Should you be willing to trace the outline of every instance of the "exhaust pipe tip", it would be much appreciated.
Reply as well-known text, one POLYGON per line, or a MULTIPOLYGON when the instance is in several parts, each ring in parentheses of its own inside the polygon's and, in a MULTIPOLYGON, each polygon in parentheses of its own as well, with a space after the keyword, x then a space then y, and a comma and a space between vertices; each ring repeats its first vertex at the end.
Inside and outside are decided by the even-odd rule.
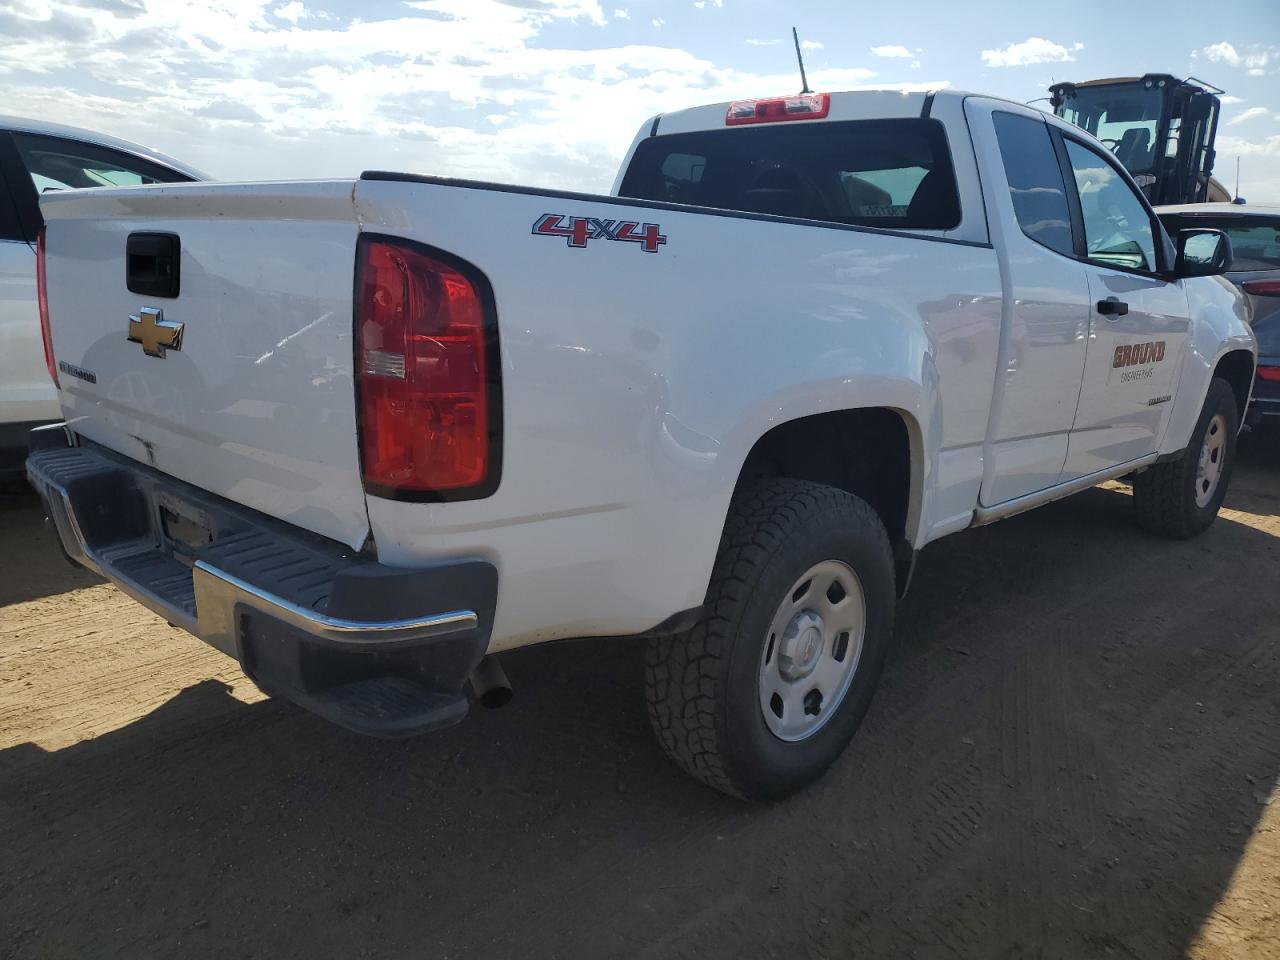
POLYGON ((471 676, 470 681, 474 695, 481 705, 489 709, 495 709, 504 706, 512 700, 513 692, 504 670, 495 655, 487 655, 479 663, 471 676))
POLYGON ((480 702, 485 708, 492 709, 496 709, 506 705, 513 697, 513 691, 508 687, 498 687, 486 691, 480 698, 480 702))

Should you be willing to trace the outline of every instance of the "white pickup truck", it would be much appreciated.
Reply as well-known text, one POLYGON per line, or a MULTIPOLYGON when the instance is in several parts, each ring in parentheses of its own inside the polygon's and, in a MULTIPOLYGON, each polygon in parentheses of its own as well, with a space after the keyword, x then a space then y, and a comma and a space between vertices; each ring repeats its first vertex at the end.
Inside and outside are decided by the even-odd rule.
POLYGON ((872 698, 916 552, 933 540, 1131 474, 1137 520, 1153 531, 1186 538, 1210 526, 1227 488, 1241 412, 1249 399, 1256 352, 1237 291, 1221 278, 1230 245, 1216 230, 1186 230, 1171 242, 1122 167, 1088 134, 1020 104, 956 93, 852 92, 718 104, 660 116, 643 125, 609 197, 381 172, 346 181, 158 186, 45 195, 40 261, 46 337, 67 423, 34 433, 28 469, 69 554, 163 616, 236 658, 259 685, 355 730, 393 737, 461 720, 472 697, 503 693, 496 653, 561 638, 648 636, 644 682, 654 729, 671 758, 706 784, 747 799, 779 798, 818 777, 850 740, 872 698))

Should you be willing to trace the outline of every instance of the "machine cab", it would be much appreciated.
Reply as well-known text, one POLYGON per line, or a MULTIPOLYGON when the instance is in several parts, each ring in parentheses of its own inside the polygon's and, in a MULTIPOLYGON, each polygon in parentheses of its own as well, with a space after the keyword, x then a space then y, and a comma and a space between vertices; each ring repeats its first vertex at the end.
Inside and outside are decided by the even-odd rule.
POLYGON ((1139 78, 1114 78, 1077 83, 1063 82, 1049 87, 1054 114, 1088 131, 1107 146, 1131 175, 1153 205, 1227 200, 1231 199, 1211 176, 1215 156, 1214 147, 1222 90, 1193 78, 1182 80, 1168 74, 1148 74, 1139 78))

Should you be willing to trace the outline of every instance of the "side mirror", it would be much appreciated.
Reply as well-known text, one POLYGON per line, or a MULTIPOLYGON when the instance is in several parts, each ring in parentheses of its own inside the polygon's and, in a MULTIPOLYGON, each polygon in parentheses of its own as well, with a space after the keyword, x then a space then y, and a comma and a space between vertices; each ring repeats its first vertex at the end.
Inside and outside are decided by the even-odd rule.
POLYGON ((1207 228, 1192 228, 1179 231, 1176 242, 1177 252, 1174 271, 1177 278, 1221 275, 1229 269, 1233 256, 1230 239, 1222 230, 1207 228))

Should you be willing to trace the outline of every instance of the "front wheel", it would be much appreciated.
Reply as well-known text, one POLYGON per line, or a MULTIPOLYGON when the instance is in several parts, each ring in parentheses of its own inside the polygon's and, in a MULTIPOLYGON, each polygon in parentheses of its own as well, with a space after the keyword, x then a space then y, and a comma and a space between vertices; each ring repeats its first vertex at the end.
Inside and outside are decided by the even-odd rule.
POLYGON ((884 527, 872 507, 858 498, 831 487, 787 478, 755 483, 734 498, 712 576, 703 617, 687 635, 650 640, 646 652, 646 698, 653 727, 667 754, 688 773, 718 790, 747 800, 773 800, 792 794, 820 776, 848 744, 868 707, 890 643, 895 602, 893 559, 884 527))
POLYGON ((1152 532, 1180 539, 1188 539, 1201 533, 1213 523, 1225 497, 1234 460, 1239 429, 1239 413, 1234 392, 1225 380, 1216 377, 1210 385, 1202 411, 1188 447, 1177 459, 1153 466, 1133 478, 1133 492, 1136 516, 1140 525, 1152 532))

